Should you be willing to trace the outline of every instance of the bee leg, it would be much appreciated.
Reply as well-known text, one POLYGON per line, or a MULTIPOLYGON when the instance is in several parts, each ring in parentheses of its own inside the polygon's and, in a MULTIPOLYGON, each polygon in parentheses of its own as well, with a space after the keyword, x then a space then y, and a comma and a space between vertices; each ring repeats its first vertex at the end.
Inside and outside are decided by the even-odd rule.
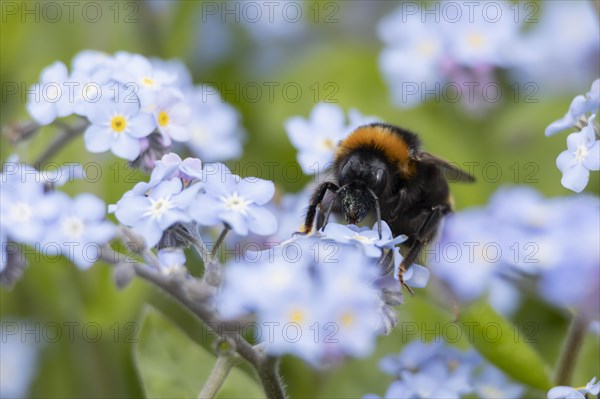
POLYGON ((335 193, 339 190, 338 186, 331 182, 324 182, 316 188, 311 197, 303 225, 298 233, 304 235, 309 234, 312 230, 317 209, 317 208, 321 203, 327 191, 330 190, 335 193))
POLYGON ((370 193, 373 197, 375 201, 375 208, 377 220, 378 233, 380 241, 382 238, 381 215, 381 212, 379 200, 378 196, 369 188, 368 189, 370 193))
POLYGON ((328 208, 326 214, 325 212, 325 217, 323 223, 321 227, 321 231, 325 231, 324 230, 327 224, 334 205, 336 199, 339 194, 347 188, 347 184, 334 191, 332 190, 334 194, 334 196, 331 201, 328 208))
POLYGON ((401 286, 407 289, 411 296, 414 296, 414 292, 411 287, 406 284, 404 280, 403 276, 407 269, 404 262, 403 261, 400 265, 398 275, 401 286))
POLYGON ((399 269, 398 277, 402 285, 412 294, 413 291, 404 283, 403 275, 408 268, 416 261, 422 250, 435 235, 443 216, 449 211, 449 207, 446 205, 439 205, 432 208, 427 217, 417 231, 414 242, 407 254, 401 263, 399 269))

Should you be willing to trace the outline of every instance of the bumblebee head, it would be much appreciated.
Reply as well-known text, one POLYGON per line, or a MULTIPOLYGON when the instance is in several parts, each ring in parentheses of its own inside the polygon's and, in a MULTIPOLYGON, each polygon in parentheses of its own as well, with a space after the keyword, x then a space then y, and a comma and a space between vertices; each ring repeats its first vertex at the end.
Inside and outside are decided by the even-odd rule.
POLYGON ((386 186, 389 173, 388 168, 384 161, 374 154, 357 152, 349 156, 344 160, 340 164, 338 175, 339 184, 343 188, 341 194, 342 208, 344 216, 348 223, 355 224, 363 220, 364 218, 374 206, 375 197, 381 194, 386 186))

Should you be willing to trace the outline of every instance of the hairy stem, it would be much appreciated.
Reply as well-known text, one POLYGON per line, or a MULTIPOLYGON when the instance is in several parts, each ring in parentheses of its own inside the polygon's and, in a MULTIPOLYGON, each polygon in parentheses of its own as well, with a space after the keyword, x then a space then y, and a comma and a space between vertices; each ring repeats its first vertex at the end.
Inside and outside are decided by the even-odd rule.
POLYGON ((223 384, 233 366, 235 365, 236 359, 230 352, 226 354, 220 354, 217 359, 216 363, 198 396, 199 399, 210 399, 214 398, 223 384))
POLYGON ((259 368, 258 369, 259 376, 265 392, 268 398, 273 399, 283 399, 287 397, 279 374, 279 358, 270 356, 266 357, 263 357, 259 368))
POLYGON ((210 254, 211 258, 215 259, 217 254, 218 250, 222 244, 226 236, 231 229, 232 228, 228 225, 226 223, 224 228, 217 239, 213 248, 210 254))
POLYGON ((62 131, 38 158, 34 164, 35 167, 40 169, 51 160, 53 156, 72 140, 81 134, 89 124, 86 120, 83 119, 76 124, 70 125, 60 122, 55 122, 54 124, 62 128, 62 131))
POLYGON ((556 385, 562 385, 569 386, 570 382, 582 344, 590 322, 590 319, 581 313, 577 313, 571 322, 568 334, 564 342, 561 352, 555 378, 556 385))

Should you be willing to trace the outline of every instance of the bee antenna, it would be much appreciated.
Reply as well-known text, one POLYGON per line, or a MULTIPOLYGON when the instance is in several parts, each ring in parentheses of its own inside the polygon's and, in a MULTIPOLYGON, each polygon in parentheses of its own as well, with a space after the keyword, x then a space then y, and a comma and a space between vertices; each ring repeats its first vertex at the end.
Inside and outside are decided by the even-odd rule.
POLYGON ((380 241, 382 239, 382 235, 381 216, 381 211, 378 197, 375 193, 371 188, 368 188, 369 193, 372 195, 375 201, 375 208, 377 220, 377 224, 379 237, 380 241))
POLYGON ((346 184, 334 192, 334 195, 328 207, 325 217, 323 225, 321 228, 321 231, 325 231, 324 230, 328 222, 328 220, 332 211, 333 206, 338 195, 348 188, 348 184, 346 184))

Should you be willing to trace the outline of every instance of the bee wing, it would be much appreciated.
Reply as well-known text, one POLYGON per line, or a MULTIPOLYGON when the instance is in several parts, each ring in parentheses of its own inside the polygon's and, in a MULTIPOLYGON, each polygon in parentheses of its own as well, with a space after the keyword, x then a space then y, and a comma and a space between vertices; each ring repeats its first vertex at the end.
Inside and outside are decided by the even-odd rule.
POLYGON ((475 178, 473 176, 459 168, 459 167, 437 157, 429 153, 425 152, 421 152, 419 155, 418 160, 424 163, 433 165, 441 169, 447 181, 452 182, 465 182, 470 183, 475 182, 475 178))

